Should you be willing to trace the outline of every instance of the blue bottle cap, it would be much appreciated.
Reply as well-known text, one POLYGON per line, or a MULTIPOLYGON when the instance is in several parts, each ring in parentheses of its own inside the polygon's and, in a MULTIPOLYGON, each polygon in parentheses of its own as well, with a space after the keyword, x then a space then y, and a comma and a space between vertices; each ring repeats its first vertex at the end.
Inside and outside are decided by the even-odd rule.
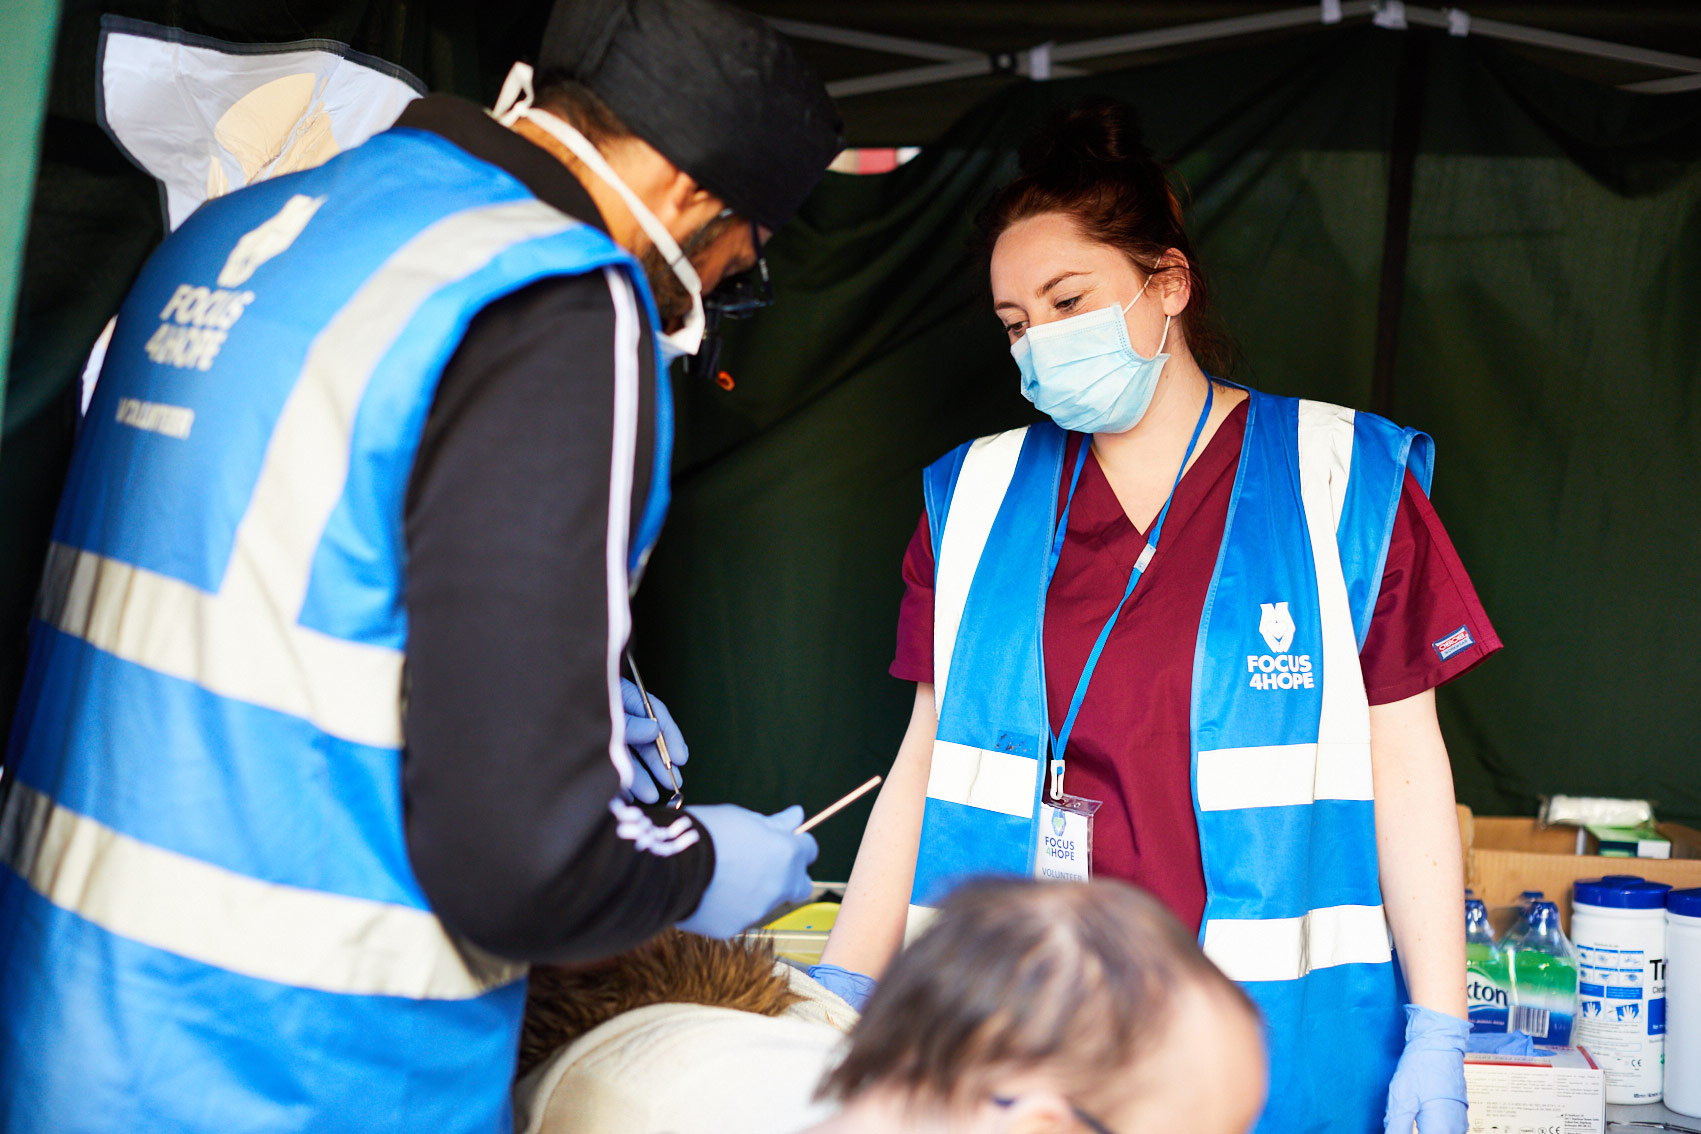
POLYGON ((1701 887, 1681 890, 1673 890, 1668 893, 1666 907, 1668 912, 1682 916, 1701 918, 1701 887))
POLYGON ((1538 890, 1526 890, 1520 893, 1519 900, 1519 904, 1526 904, 1543 899, 1545 892, 1538 890))
POLYGON ((1599 879, 1574 882, 1573 903, 1600 907, 1622 909, 1659 909, 1667 906, 1667 895, 1671 888, 1668 884, 1647 881, 1638 876, 1612 875, 1599 879))

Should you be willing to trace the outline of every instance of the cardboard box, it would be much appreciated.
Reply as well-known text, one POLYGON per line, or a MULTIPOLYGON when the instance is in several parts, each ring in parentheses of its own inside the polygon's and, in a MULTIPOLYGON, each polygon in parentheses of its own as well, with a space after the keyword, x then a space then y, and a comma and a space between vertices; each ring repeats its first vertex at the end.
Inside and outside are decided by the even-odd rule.
POLYGON ((1636 860, 1577 854, 1579 828, 1564 826, 1541 828, 1534 818, 1473 816, 1468 808, 1458 808, 1465 857, 1467 885, 1491 908, 1512 906, 1523 889, 1539 889, 1559 905, 1563 926, 1569 934, 1570 886, 1575 880, 1614 874, 1635 874, 1680 888, 1701 886, 1701 832, 1672 822, 1656 824, 1660 834, 1670 841, 1672 858, 1636 860))
POLYGON ((1467 1055, 1465 1065, 1470 1134, 1602 1134, 1605 1128, 1604 1075, 1586 1049, 1581 1048, 1534 1056, 1467 1055))
POLYGON ((1668 859, 1672 857, 1672 843, 1652 825, 1644 827, 1615 827, 1591 824, 1585 827, 1586 839, 1585 853, 1607 857, 1654 859, 1668 859))

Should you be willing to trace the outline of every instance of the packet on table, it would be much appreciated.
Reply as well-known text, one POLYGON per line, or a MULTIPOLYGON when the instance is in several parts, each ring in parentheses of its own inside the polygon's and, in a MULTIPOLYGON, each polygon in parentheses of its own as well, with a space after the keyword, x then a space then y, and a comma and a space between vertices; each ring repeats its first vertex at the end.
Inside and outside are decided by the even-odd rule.
POLYGON ((1546 1134, 1602 1134, 1605 1122, 1605 1089, 1603 1073, 1585 1047, 1532 1056, 1466 1055, 1465 1066, 1470 1134, 1508 1134, 1540 1131, 1546 1134))

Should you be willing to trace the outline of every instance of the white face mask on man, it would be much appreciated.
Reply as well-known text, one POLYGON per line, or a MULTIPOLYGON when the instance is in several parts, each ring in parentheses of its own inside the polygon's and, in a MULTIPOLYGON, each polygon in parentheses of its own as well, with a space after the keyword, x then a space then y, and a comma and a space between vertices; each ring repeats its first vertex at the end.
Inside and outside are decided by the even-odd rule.
POLYGON ((657 333, 656 340, 665 367, 678 357, 696 354, 702 343, 706 325, 700 278, 673 236, 584 135, 560 118, 533 107, 532 67, 516 62, 510 70, 491 115, 501 124, 510 127, 521 118, 527 119, 561 142, 592 172, 616 192, 691 298, 692 309, 680 329, 669 334, 657 333))

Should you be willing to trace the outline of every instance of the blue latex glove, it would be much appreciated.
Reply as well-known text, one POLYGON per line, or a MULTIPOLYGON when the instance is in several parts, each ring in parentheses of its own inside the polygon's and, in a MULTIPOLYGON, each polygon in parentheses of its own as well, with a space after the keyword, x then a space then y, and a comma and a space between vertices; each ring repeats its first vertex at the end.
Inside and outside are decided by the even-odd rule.
POLYGON ((1406 1043, 1390 1084, 1385 1119, 1385 1134, 1410 1134, 1415 1120, 1419 1134, 1467 1134, 1467 1103, 1463 1061, 1470 1029, 1469 1021, 1415 1005, 1406 1005, 1406 1043))
POLYGON ((1525 1032, 1515 1030, 1510 1032, 1470 1033, 1467 1043, 1467 1053, 1493 1054, 1517 1056, 1528 1056, 1536 1054, 1533 1038, 1525 1032))
POLYGON ((651 805, 672 792, 672 784, 656 743, 658 735, 664 738, 681 788, 685 780, 679 769, 689 758, 687 746, 666 705, 652 694, 650 701, 657 717, 653 722, 645 711, 643 698, 635 684, 623 677, 621 681, 623 707, 626 713, 625 736, 629 751, 649 769, 650 775, 635 774, 629 795, 638 802, 651 805))
POLYGON ((828 964, 816 964, 807 970, 809 976, 848 1003, 860 1013, 878 983, 872 977, 828 964))
POLYGON ((810 896, 813 887, 806 868, 817 859, 818 847, 812 835, 793 833, 803 819, 803 809, 797 805, 769 817, 734 805, 689 806, 686 811, 706 829, 713 843, 715 859, 714 874, 695 913, 677 925, 680 929, 716 938, 729 938, 746 929, 780 904, 802 902, 810 896))

